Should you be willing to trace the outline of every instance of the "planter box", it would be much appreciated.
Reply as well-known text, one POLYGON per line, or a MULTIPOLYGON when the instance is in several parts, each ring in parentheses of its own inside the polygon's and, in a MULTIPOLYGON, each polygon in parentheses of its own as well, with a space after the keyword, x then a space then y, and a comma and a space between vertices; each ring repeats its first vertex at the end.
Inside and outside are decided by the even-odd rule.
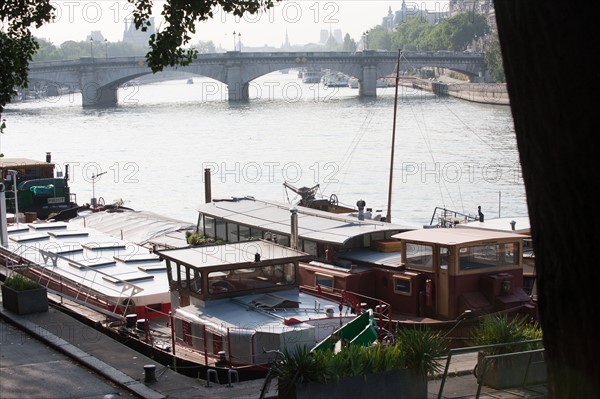
MULTIPOLYGON (((545 362, 543 352, 535 352, 531 354, 524 353, 493 359, 488 364, 483 376, 483 384, 494 389, 498 389, 515 388, 530 385, 534 385, 547 382, 547 371, 545 362), (531 362, 527 371, 527 368, 531 356, 531 362)), ((476 374, 478 377, 483 370, 483 358, 486 356, 480 352, 478 355, 478 361, 476 369, 476 374)))
POLYGON ((14 313, 23 315, 26 314, 43 312, 48 311, 48 304, 47 289, 43 287, 31 290, 16 290, 3 284, 1 288, 3 308, 14 313))
POLYGON ((338 381, 334 381, 323 384, 314 383, 302 384, 296 387, 296 399, 339 399, 358 398, 381 399, 427 399, 428 395, 427 377, 412 370, 396 370, 387 372, 363 376, 342 378, 338 381))

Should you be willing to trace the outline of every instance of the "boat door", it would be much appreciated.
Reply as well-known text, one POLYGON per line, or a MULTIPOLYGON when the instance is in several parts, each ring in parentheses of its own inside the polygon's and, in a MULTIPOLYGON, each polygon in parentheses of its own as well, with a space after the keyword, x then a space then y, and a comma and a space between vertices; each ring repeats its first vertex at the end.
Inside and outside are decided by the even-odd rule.
POLYGON ((438 249, 437 261, 435 265, 436 280, 435 289, 435 305, 436 315, 442 317, 450 317, 450 310, 449 279, 448 275, 450 252, 448 247, 440 246, 438 249))

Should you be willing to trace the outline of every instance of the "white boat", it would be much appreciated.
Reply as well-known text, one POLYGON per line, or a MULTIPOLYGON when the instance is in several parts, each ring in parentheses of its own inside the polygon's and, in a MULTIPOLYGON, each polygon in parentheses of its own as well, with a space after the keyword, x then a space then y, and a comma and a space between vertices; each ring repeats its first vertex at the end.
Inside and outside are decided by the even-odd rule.
POLYGON ((332 73, 323 76, 321 80, 325 88, 332 87, 348 87, 349 76, 341 73, 332 73))
POLYGON ((301 347, 312 348, 339 328, 356 317, 353 309, 346 304, 305 293, 299 289, 298 262, 309 257, 306 253, 265 240, 252 240, 241 242, 211 246, 191 247, 159 251, 160 257, 166 260, 169 273, 169 283, 172 295, 175 338, 189 348, 204 353, 209 357, 219 359, 229 367, 259 367, 267 365, 272 358, 271 350, 290 351, 301 347))
POLYGON ((323 75, 323 73, 321 70, 313 69, 307 69, 309 70, 304 70, 302 73, 302 82, 310 84, 314 83, 318 83, 320 82, 323 75))
POLYGON ((348 81, 348 87, 356 89, 360 88, 359 87, 359 80, 356 78, 350 78, 348 81))
POLYGON ((117 338, 133 339, 153 356, 169 356, 197 367, 236 368, 241 374, 264 370, 272 355, 265 354, 264 350, 290 350, 300 346, 312 347, 356 316, 356 307, 299 290, 298 261, 311 257, 304 252, 264 240, 256 240, 199 247, 187 246, 184 232, 192 226, 134 211, 126 211, 119 213, 92 213, 69 222, 39 222, 6 226, 7 242, 0 249, 3 274, 22 273, 46 286, 51 296, 80 316, 94 320, 117 338), (180 353, 186 353, 183 359, 168 353, 180 353), (107 230, 111 234, 94 229, 90 225, 107 230), (136 242, 125 240, 124 236, 132 237, 136 242))

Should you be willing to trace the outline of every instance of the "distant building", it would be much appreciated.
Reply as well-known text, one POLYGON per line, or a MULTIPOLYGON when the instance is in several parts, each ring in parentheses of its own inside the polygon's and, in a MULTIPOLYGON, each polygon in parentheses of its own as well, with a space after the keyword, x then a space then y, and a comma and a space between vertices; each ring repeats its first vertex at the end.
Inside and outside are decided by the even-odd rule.
POLYGON ((105 39, 101 32, 102 31, 91 31, 91 33, 90 34, 86 36, 86 42, 93 41, 97 43, 105 42, 104 41, 105 39))
MULTIPOLYGON (((394 20, 394 14, 392 10, 391 6, 389 6, 388 13, 382 20, 381 26, 389 30, 391 30, 395 27, 394 20)), ((404 1, 403 4, 404 6, 404 1)))
POLYGON ((125 27, 123 37, 123 42, 129 43, 134 45, 139 46, 147 47, 149 40, 150 36, 155 33, 154 23, 154 19, 152 16, 150 19, 150 25, 144 33, 141 29, 137 30, 134 23, 132 19, 124 19, 125 27))
POLYGON ((333 36, 337 43, 342 43, 343 41, 343 35, 341 29, 335 29, 333 32, 333 36))
POLYGON ((433 10, 424 9, 424 10, 419 9, 416 2, 411 2, 408 7, 404 0, 402 2, 401 9, 393 13, 391 7, 388 9, 388 13, 382 20, 381 26, 389 30, 391 30, 398 24, 412 17, 421 17, 431 24, 436 24, 441 22, 441 21, 449 16, 449 10, 446 8, 439 8, 437 7, 433 10))
POLYGON ((322 29, 320 30, 319 43, 324 44, 326 43, 329 38, 330 34, 330 32, 326 29, 322 29))

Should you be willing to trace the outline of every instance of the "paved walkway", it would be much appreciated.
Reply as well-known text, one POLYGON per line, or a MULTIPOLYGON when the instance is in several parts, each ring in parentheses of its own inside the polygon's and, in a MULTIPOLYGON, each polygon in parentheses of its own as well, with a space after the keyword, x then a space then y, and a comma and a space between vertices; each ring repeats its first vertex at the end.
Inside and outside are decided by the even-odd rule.
MULTIPOLYGON (((230 387, 225 384, 219 385, 212 383, 207 388, 206 381, 184 376, 160 364, 52 307, 48 312, 20 316, 7 311, 0 305, 0 376, 0 398, 103 398, 124 397, 158 399, 166 398, 249 399, 259 398, 263 380, 235 382, 230 387), (145 365, 155 365, 156 382, 146 382, 145 365)), ((472 371, 476 362, 476 354, 466 354, 454 357, 448 371, 454 376, 446 380, 441 399, 476 398, 477 383, 472 371)), ((521 389, 494 391, 484 387, 480 399, 546 398, 546 389, 543 385, 521 389)), ((429 381, 429 399, 438 398, 441 380, 429 381)), ((268 397, 277 397, 275 382, 268 397)))

